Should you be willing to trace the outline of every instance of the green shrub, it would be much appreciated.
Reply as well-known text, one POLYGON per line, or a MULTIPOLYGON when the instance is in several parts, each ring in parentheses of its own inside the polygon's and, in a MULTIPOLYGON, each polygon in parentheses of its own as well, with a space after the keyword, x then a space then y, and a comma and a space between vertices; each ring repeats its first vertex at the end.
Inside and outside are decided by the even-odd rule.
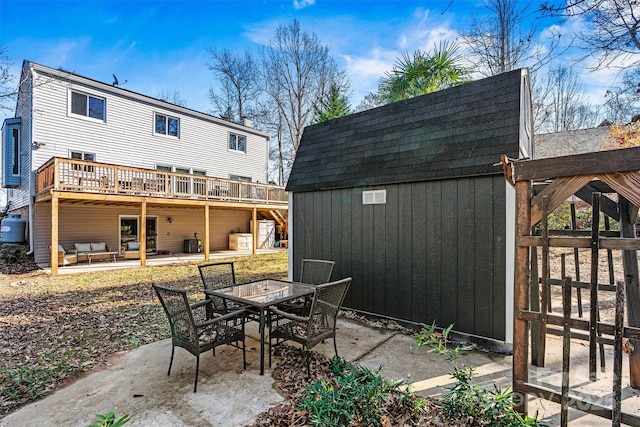
POLYGON ((427 346, 432 347, 429 351, 437 354, 446 356, 448 360, 456 360, 463 352, 471 350, 473 346, 456 346, 452 349, 450 348, 449 341, 449 335, 454 325, 452 324, 441 332, 438 332, 435 322, 432 325, 422 324, 422 328, 417 338, 417 343, 418 347, 427 346))
POLYGON ((401 382, 395 383, 390 383, 384 380, 380 374, 381 368, 374 372, 363 367, 352 365, 340 358, 333 358, 329 367, 334 377, 330 380, 324 379, 318 380, 306 388, 298 408, 309 412, 309 422, 313 425, 324 427, 356 425, 371 426, 380 426, 384 406, 393 402, 414 413, 419 414, 424 411, 424 402, 407 389, 400 389, 401 382))
POLYGON ((131 417, 128 413, 116 420, 115 412, 116 410, 115 408, 105 415, 97 414, 96 413, 96 417, 99 421, 95 423, 89 427, 120 427, 124 425, 129 422, 131 417))
POLYGON ((510 388, 502 390, 494 384, 492 389, 486 389, 470 383, 473 376, 473 368, 456 368, 452 376, 458 382, 442 397, 442 412, 450 419, 460 419, 472 417, 482 425, 501 427, 541 426, 536 417, 523 417, 513 410, 513 393, 510 388))

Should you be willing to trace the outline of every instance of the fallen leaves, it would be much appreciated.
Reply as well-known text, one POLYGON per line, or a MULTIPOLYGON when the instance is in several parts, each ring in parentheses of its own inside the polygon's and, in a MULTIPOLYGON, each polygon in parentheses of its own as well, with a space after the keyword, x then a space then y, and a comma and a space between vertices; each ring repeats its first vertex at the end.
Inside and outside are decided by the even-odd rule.
MULTIPOLYGON (((177 264, 164 266, 51 276, 39 271, 29 271, 18 276, 0 275, 0 400, 0 416, 44 395, 66 383, 84 371, 108 365, 111 359, 120 352, 170 337, 168 323, 150 283, 188 290, 193 299, 202 299, 201 283, 196 264, 177 264)), ((286 253, 232 259, 242 280, 266 277, 285 277, 288 265, 286 253)), ((0 266, 2 273, 7 271, 0 266)))

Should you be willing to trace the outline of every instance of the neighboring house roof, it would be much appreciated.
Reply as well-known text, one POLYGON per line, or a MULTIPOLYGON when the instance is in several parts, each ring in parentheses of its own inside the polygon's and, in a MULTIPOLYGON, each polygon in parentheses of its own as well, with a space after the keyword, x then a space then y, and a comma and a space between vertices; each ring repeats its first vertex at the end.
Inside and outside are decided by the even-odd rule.
MULTIPOLYGON (((23 74, 29 67, 41 74, 49 75, 53 78, 66 81, 78 83, 96 88, 104 92, 117 94, 141 102, 156 105, 167 110, 195 117, 204 120, 219 124, 219 125, 240 130, 244 132, 250 133, 268 138, 268 134, 253 128, 218 118, 212 115, 174 104, 136 92, 86 77, 64 70, 51 68, 31 61, 25 60, 23 64, 23 74)), ((19 91, 19 96, 23 95, 23 91, 19 91)), ((26 81, 23 76, 20 81, 26 81)))
POLYGON ((518 159, 521 122, 521 106, 526 85, 522 84, 526 71, 517 70, 511 72, 383 106, 305 128, 287 186, 287 191, 310 191, 326 189, 389 184, 502 173, 502 169, 494 166, 503 154, 518 159))
POLYGON ((598 151, 600 151, 602 146, 605 142, 606 138, 610 131, 610 125, 605 124, 595 128, 568 131, 542 134, 536 134, 534 137, 534 158, 545 158, 598 151))

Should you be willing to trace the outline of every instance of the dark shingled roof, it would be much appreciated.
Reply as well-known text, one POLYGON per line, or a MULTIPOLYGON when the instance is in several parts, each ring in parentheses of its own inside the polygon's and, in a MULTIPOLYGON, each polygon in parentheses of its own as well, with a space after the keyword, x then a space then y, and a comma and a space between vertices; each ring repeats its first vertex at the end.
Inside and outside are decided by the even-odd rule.
POLYGON ((306 127, 296 157, 287 185, 287 191, 308 191, 399 183, 502 173, 502 169, 494 167, 502 154, 518 159, 522 69, 380 107, 326 122, 306 127))

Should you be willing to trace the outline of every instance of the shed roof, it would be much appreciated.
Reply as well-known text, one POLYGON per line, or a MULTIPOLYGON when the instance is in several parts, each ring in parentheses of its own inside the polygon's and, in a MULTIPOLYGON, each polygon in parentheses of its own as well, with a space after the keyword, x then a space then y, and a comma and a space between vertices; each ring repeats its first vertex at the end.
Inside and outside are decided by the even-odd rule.
POLYGON ((503 154, 517 159, 519 151, 519 135, 521 127, 521 106, 523 86, 528 91, 528 85, 523 85, 524 69, 510 72, 376 108, 330 121, 306 127, 296 157, 287 186, 287 191, 312 191, 326 189, 357 187, 503 173, 494 166, 503 154))

